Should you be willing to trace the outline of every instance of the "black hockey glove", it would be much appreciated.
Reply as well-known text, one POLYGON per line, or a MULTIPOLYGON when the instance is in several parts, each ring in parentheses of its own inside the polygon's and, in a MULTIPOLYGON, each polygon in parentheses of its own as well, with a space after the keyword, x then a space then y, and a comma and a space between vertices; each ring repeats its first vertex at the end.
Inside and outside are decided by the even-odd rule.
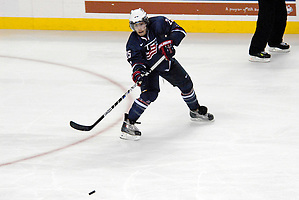
POLYGON ((164 56, 165 56, 166 60, 170 60, 175 54, 175 50, 173 46, 173 41, 171 40, 167 40, 159 44, 158 48, 164 56))
POLYGON ((144 79, 147 73, 147 69, 146 68, 142 66, 138 66, 138 68, 134 70, 133 75, 132 73, 132 78, 135 83, 137 83, 138 86, 141 86, 142 82, 143 80, 144 82, 144 79))

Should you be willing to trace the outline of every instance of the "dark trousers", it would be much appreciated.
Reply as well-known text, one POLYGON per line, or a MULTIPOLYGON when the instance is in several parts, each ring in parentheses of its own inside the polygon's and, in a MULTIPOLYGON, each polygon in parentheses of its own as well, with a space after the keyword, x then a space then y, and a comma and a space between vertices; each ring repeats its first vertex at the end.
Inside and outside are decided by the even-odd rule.
POLYGON ((287 18, 287 12, 286 7, 285 0, 259 0, 259 10, 257 23, 255 32, 252 38, 249 50, 249 54, 253 54, 258 53, 264 51, 267 44, 267 42, 269 46, 278 44, 283 41, 283 37, 285 30, 287 18))
POLYGON ((162 72, 157 71, 153 71, 148 77, 146 77, 142 85, 141 86, 141 92, 143 93, 150 92, 151 97, 143 97, 144 99, 149 100, 152 102, 155 100, 160 90, 159 81, 159 76, 163 77, 167 81, 174 86, 179 88, 180 89, 182 93, 188 93, 193 88, 193 84, 191 79, 187 72, 184 69, 176 59, 173 59, 173 60, 170 71, 162 72), (156 93, 156 96, 151 94, 156 93))
POLYGON ((133 121, 138 120, 141 115, 150 104, 156 100, 160 91, 159 80, 159 76, 163 77, 166 80, 175 87, 178 87, 180 90, 183 98, 190 110, 194 110, 199 108, 199 104, 195 93, 193 90, 193 84, 191 79, 187 72, 184 69, 177 60, 173 59, 172 65, 171 66, 170 71, 164 72, 160 72, 155 70, 146 77, 145 76, 141 86, 141 94, 139 98, 135 100, 128 114, 128 118, 133 121))

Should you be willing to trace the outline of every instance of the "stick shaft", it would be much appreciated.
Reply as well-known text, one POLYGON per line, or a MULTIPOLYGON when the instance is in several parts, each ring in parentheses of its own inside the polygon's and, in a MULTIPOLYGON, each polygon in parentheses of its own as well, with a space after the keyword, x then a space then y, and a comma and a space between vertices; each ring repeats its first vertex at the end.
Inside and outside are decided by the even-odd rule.
MULTIPOLYGON (((83 125, 81 125, 75 122, 71 121, 70 122, 70 126, 75 129, 82 131, 89 131, 94 128, 97 124, 103 120, 107 114, 108 114, 130 93, 137 85, 137 83, 135 83, 131 88, 126 91, 115 103, 93 124, 89 126, 83 125)), ((148 74, 152 72, 165 58, 163 55, 150 69, 148 74)))

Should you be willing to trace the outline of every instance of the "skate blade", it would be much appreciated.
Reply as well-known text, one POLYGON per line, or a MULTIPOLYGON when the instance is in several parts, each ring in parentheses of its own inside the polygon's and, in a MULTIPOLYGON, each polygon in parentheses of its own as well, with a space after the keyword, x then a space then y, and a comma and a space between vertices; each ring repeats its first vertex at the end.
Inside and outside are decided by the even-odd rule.
POLYGON ((136 141, 140 140, 140 136, 132 135, 131 135, 127 133, 122 132, 120 136, 121 139, 125 140, 129 140, 136 141))
POLYGON ((191 118, 191 121, 198 122, 213 122, 214 120, 215 119, 209 120, 209 119, 195 118, 191 118))
POLYGON ((192 118, 191 116, 191 120, 194 121, 203 121, 203 122, 207 121, 211 122, 214 121, 214 117, 212 114, 209 118, 209 116, 201 116, 198 118, 192 118))
POLYGON ((265 63, 270 62, 270 58, 261 58, 254 56, 250 56, 249 59, 249 61, 254 62, 258 62, 265 63))
POLYGON ((290 52, 290 48, 288 49, 282 49, 275 47, 269 47, 269 51, 272 52, 282 53, 286 53, 290 52))

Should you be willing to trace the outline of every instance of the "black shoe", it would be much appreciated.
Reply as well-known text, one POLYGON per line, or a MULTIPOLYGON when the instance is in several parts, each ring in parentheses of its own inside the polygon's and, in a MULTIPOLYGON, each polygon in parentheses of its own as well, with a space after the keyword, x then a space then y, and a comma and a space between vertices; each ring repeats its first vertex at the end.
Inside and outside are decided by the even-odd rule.
POLYGON ((269 45, 269 51, 274 52, 280 52, 285 53, 290 52, 290 45, 284 42, 280 42, 282 43, 274 45, 269 45))
POLYGON ((249 61, 256 62, 270 62, 271 55, 269 53, 265 52, 258 52, 260 53, 250 54, 250 56, 249 61))

